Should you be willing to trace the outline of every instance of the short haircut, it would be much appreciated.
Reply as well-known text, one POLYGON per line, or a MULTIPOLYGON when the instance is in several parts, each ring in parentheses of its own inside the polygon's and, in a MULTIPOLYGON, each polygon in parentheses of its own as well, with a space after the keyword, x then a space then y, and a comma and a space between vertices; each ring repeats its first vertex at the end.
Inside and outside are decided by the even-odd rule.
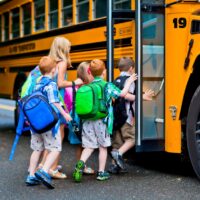
POLYGON ((79 78, 85 83, 89 83, 89 81, 88 74, 89 76, 88 71, 87 73, 90 63, 88 62, 84 62, 80 63, 77 69, 77 78, 79 78))
POLYGON ((119 59, 118 64, 117 64, 120 71, 128 71, 132 66, 134 68, 135 67, 135 63, 134 62, 130 57, 123 57, 119 59))
POLYGON ((43 75, 47 73, 50 73, 52 69, 56 67, 56 62, 49 56, 45 56, 41 58, 39 62, 39 68, 42 74, 43 75))
POLYGON ((91 73, 94 77, 97 76, 101 76, 103 72, 105 69, 105 64, 102 60, 96 59, 95 59, 91 61, 90 64, 90 69, 91 73))

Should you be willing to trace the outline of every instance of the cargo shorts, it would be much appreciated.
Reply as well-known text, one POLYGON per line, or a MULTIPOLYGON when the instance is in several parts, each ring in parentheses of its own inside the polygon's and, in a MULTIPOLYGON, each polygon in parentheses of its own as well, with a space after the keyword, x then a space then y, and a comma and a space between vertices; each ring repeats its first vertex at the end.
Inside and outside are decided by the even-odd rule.
POLYGON ((59 151, 59 153, 62 149, 62 144, 60 130, 59 128, 58 131, 55 136, 55 138, 52 134, 52 132, 51 130, 41 134, 33 133, 31 135, 31 149, 35 151, 42 151, 46 150, 51 151, 59 151))

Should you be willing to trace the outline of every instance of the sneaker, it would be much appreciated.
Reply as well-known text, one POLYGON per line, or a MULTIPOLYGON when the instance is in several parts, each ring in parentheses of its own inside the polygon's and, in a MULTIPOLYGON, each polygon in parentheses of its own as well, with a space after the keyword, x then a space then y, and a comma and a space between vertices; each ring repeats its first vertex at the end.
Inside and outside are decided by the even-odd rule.
POLYGON ((114 174, 127 173, 128 173, 128 172, 127 168, 121 169, 118 165, 114 164, 111 164, 108 170, 109 173, 114 174))
POLYGON ((53 182, 51 180, 51 176, 43 170, 41 169, 40 169, 36 171, 35 175, 46 187, 50 189, 54 189, 54 187, 51 182, 53 182))
POLYGON ((40 184, 40 180, 38 179, 34 176, 32 176, 28 175, 25 182, 27 186, 31 186, 38 185, 40 184))
POLYGON ((85 165, 83 161, 79 160, 76 165, 75 169, 73 173, 73 178, 75 182, 81 182, 83 172, 85 165))
POLYGON ((117 165, 122 169, 125 169, 125 165, 124 161, 122 157, 122 155, 120 155, 118 150, 115 150, 111 151, 111 153, 112 157, 116 164, 117 165))
POLYGON ((108 180, 110 178, 110 174, 108 172, 104 171, 101 171, 97 172, 97 178, 96 179, 101 181, 108 180))
POLYGON ((114 174, 119 174, 120 170, 120 167, 119 166, 115 164, 111 164, 108 170, 109 173, 114 174))

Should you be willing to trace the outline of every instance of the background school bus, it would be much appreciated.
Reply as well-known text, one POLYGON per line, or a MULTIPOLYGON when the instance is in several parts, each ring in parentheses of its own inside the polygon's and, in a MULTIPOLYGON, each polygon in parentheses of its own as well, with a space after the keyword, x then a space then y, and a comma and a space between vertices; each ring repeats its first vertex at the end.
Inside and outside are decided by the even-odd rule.
POLYGON ((119 74, 115 64, 121 56, 131 56, 136 62, 136 69, 139 77, 137 83, 136 122, 136 151, 162 151, 180 154, 185 153, 185 149, 188 149, 191 162, 198 177, 200 177, 199 147, 200 129, 200 80, 199 76, 200 70, 200 2, 196 0, 177 0, 113 0, 113 11, 111 27, 114 37, 107 37, 106 16, 108 0, 87 0, 83 1, 77 0, 70 1, 60 0, 13 0, 0 5, 0 97, 16 98, 18 90, 24 82, 29 71, 36 66, 41 56, 46 55, 55 36, 64 36, 72 42, 71 58, 74 69, 68 69, 68 80, 75 79, 77 66, 80 62, 98 58, 107 61, 107 49, 106 45, 109 40, 113 40, 113 66, 115 77, 119 74), (141 96, 146 87, 155 90, 156 94, 152 102, 143 102, 141 96), (128 17, 126 11, 132 11, 134 18, 128 17))

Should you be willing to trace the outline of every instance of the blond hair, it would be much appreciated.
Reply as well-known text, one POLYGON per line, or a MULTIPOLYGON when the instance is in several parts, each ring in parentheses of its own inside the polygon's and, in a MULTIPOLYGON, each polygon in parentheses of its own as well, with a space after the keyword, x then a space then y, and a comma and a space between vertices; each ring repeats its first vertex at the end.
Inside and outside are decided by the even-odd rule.
POLYGON ((47 73, 49 73, 53 70, 52 69, 56 67, 56 62, 49 56, 45 56, 41 58, 39 62, 39 68, 43 76, 44 75, 47 73))
POLYGON ((57 62, 63 61, 66 62, 68 67, 72 66, 71 65, 71 62, 69 52, 70 52, 71 44, 69 40, 63 37, 56 37, 53 41, 50 49, 49 56, 54 60, 57 62))
POLYGON ((89 79, 88 74, 89 76, 87 69, 88 71, 89 66, 89 62, 81 62, 78 67, 77 70, 77 78, 80 78, 83 82, 87 84, 88 82, 89 84, 89 79))
POLYGON ((102 60, 96 59, 95 59, 91 61, 90 64, 90 69, 91 73, 94 77, 97 76, 101 76, 103 72, 105 69, 105 64, 102 60))

